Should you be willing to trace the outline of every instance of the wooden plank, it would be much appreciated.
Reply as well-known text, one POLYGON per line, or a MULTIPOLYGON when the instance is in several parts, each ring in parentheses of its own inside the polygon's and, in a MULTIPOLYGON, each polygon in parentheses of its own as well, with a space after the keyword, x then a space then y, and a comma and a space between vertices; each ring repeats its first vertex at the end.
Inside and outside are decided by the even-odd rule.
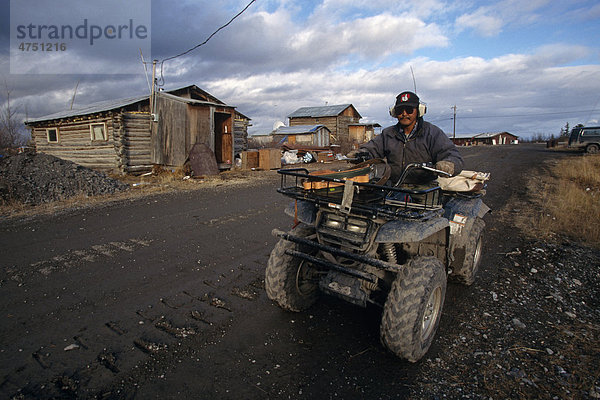
POLYGON ((259 149, 259 168, 265 170, 276 169, 281 168, 281 151, 278 149, 259 149))
POLYGON ((248 170, 254 168, 258 168, 259 164, 259 152, 257 151, 243 151, 241 154, 242 164, 241 168, 245 170, 248 170))

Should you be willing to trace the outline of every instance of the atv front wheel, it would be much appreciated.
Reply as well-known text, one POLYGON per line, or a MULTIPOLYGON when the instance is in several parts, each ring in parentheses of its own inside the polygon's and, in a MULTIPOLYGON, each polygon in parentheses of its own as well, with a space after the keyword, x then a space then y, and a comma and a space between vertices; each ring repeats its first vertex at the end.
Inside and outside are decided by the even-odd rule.
POLYGON ((473 284, 480 265, 482 251, 483 231, 486 223, 480 218, 476 218, 474 222, 466 245, 464 249, 464 254, 460 249, 456 251, 456 258, 453 264, 453 271, 450 276, 452 281, 458 282, 468 286, 473 284))
MULTIPOLYGON (((267 266, 265 276, 265 287, 268 297, 284 309, 297 312, 305 310, 314 304, 318 297, 318 277, 310 263, 285 253, 286 250, 293 250, 311 252, 306 247, 281 238, 272 251, 267 266)), ((289 232, 290 234, 304 238, 314 234, 314 228, 301 224, 289 232)))
POLYGON ((416 362, 426 354, 432 342, 438 327, 441 316, 446 290, 446 272, 444 266, 440 260, 434 257, 418 257, 410 261, 407 272, 407 276, 403 279, 399 275, 393 282, 390 292, 384 305, 380 330, 380 337, 383 345, 398 356, 412 362, 416 362))

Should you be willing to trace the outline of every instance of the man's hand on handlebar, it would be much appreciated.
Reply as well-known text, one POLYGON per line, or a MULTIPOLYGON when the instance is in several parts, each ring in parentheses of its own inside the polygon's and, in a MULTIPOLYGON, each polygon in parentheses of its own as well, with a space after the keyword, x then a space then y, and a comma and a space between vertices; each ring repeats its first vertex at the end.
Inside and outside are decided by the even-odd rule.
POLYGON ((435 165, 435 169, 442 171, 449 176, 453 176, 455 167, 452 162, 448 161, 440 160, 442 161, 438 161, 435 165))
POLYGON ((360 149, 356 149, 351 151, 346 155, 347 160, 352 163, 356 163, 355 164, 363 162, 372 158, 371 154, 368 152, 364 150, 360 149))

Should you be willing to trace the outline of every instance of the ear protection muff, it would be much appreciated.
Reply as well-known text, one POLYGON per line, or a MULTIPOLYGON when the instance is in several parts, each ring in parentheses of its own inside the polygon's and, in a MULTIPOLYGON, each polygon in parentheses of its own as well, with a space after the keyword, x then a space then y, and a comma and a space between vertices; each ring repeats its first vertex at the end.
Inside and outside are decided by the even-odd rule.
MULTIPOLYGON (((427 108, 426 103, 420 102, 419 101, 418 112, 418 117, 422 117, 426 114, 427 108)), ((395 113, 395 106, 391 106, 390 108, 389 106, 389 113, 391 117, 396 118, 397 116, 395 113)))

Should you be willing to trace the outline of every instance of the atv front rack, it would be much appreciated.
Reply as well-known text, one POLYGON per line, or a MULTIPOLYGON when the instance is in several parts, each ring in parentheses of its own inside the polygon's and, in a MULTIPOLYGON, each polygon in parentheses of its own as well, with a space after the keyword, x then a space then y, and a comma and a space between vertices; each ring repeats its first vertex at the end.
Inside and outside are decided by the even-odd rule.
POLYGON ((352 212, 370 217, 395 218, 426 218, 440 214, 442 207, 442 194, 439 186, 435 186, 423 188, 403 186, 398 187, 394 186, 380 185, 362 181, 356 177, 339 177, 343 172, 336 172, 328 175, 320 174, 312 174, 305 168, 294 168, 292 169, 281 169, 277 171, 281 176, 281 185, 277 191, 286 196, 299 200, 309 201, 319 206, 325 206, 345 212, 352 212))

